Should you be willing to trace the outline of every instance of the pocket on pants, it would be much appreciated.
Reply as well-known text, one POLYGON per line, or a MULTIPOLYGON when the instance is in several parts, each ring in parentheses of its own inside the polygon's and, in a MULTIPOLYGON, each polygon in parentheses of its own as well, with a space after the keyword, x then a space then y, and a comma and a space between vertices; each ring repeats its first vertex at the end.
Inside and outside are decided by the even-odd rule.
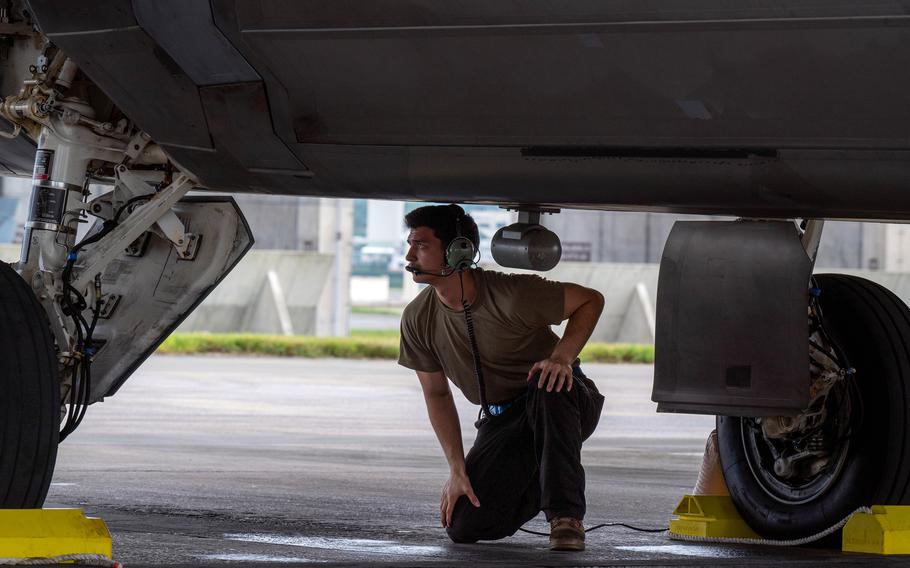
POLYGON ((579 390, 581 417, 582 441, 587 440, 597 427, 605 400, 604 396, 600 394, 593 381, 582 374, 583 375, 575 375, 575 380, 578 385, 584 387, 579 390))

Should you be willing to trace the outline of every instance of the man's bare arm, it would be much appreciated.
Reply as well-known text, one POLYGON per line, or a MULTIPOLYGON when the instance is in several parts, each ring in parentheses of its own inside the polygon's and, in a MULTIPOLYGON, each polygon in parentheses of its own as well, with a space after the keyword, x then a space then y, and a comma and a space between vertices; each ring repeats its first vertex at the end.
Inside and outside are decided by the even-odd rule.
POLYGON ((444 453, 452 473, 464 473, 465 469, 463 445, 460 424, 452 393, 447 380, 443 372, 429 372, 417 371, 423 392, 431 424, 444 453))
POLYGON ((568 320, 563 336, 553 351, 550 358, 570 365, 576 358, 590 337, 602 312, 605 302, 604 297, 598 291, 571 283, 564 283, 564 290, 565 299, 563 318, 568 320))
POLYGON ((442 448, 450 468, 450 476, 443 489, 440 507, 441 522, 444 527, 451 526, 451 516, 456 502, 461 495, 466 495, 476 508, 480 503, 473 490, 466 472, 462 437, 460 424, 452 393, 447 380, 443 372, 429 372, 417 371, 423 392, 431 424, 442 448))
POLYGON ((572 387, 572 375, 571 366, 593 332, 604 306, 604 297, 598 291, 571 283, 564 283, 564 311, 563 318, 568 320, 563 336, 554 349, 549 358, 536 363, 529 372, 528 379, 539 371, 538 389, 546 385, 548 391, 554 390, 558 393, 564 385, 570 391, 572 387))

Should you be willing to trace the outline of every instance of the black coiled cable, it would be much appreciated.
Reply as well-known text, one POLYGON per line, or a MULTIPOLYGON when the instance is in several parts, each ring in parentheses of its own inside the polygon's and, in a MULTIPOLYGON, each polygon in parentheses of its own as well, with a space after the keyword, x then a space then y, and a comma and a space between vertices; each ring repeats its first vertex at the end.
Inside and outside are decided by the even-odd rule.
MULTIPOLYGON (((621 527, 640 532, 651 533, 661 533, 669 531, 669 527, 663 528, 644 528, 635 526, 620 522, 612 522, 610 523, 604 523, 593 526, 584 530, 585 533, 601 529, 607 527, 621 527)), ((549 536, 549 533, 545 533, 522 528, 519 528, 519 531, 534 535, 545 536, 549 536)))

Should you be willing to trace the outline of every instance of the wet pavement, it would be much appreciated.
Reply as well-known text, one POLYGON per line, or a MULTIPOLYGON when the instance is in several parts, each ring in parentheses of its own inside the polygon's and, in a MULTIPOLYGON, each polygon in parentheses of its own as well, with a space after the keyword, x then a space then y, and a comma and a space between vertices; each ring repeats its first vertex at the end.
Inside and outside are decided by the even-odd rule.
MULTIPOLYGON (((154 357, 110 401, 92 407, 80 430, 62 445, 47 506, 79 507, 106 520, 114 538, 114 556, 128 567, 151 565, 194 566, 265 566, 379 564, 400 566, 451 565, 477 566, 774 565, 908 565, 910 559, 873 557, 826 550, 680 543, 658 535, 611 526, 588 534, 588 550, 582 553, 549 553, 545 537, 522 533, 498 542, 473 545, 452 545, 439 525, 437 502, 448 469, 428 422, 416 376, 391 362, 221 357, 154 357)), ((587 474, 588 525, 618 521, 646 528, 664 528, 676 503, 694 485, 705 439, 714 422, 711 417, 655 414, 650 398, 652 367, 632 365, 584 365, 607 399, 600 426, 582 451, 587 474)), ((466 446, 471 444, 476 411, 457 394, 466 446)), ((547 531, 542 515, 527 525, 529 530, 547 531)))

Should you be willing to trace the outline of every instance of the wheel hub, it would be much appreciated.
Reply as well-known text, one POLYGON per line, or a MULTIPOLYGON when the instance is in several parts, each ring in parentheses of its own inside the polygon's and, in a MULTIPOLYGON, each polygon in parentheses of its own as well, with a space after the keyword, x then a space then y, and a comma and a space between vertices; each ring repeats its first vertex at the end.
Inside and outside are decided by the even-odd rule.
POLYGON ((810 403, 803 412, 795 416, 780 416, 743 419, 741 434, 746 457, 755 478, 766 493, 782 503, 797 504, 813 501, 825 493, 839 475, 850 449, 849 437, 852 415, 854 390, 850 388, 851 374, 845 371, 839 363, 836 351, 828 345, 827 337, 819 322, 818 308, 814 303, 810 308, 810 327, 813 331, 809 339, 810 369, 810 403))

